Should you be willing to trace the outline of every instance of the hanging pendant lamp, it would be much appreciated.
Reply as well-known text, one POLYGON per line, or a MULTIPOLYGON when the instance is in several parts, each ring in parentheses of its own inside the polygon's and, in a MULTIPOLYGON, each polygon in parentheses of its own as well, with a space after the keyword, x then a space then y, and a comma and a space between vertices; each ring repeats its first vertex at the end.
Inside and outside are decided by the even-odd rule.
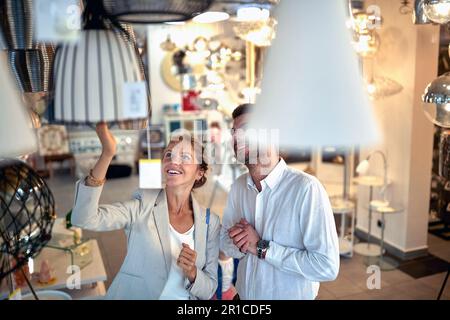
POLYGON ((23 49, 23 50, 36 48, 33 38, 35 32, 33 23, 32 10, 33 5, 31 0, 2 0, 0 3, 0 27, 3 38, 4 44, 7 49, 14 50, 23 49))
POLYGON ((47 92, 52 90, 52 83, 51 71, 55 50, 54 46, 41 44, 36 49, 18 50, 8 50, 8 62, 11 70, 16 80, 18 86, 22 92, 47 92))
POLYGON ((261 95, 257 99, 254 113, 248 126, 255 129, 278 130, 280 145, 289 148, 296 148, 316 146, 336 146, 369 145, 376 144, 379 140, 378 129, 358 65, 358 59, 351 46, 351 36, 346 26, 345 2, 339 1, 318 0, 312 1, 288 1, 283 1, 275 8, 274 15, 278 22, 277 35, 268 51, 265 61, 261 95), (333 59, 328 55, 333 52, 333 59))
POLYGON ((134 0, 102 0, 105 10, 107 15, 123 22, 136 23, 157 23, 181 21, 189 20, 195 15, 203 12, 211 5, 212 0, 134 0))
POLYGON ((31 153, 37 150, 37 144, 35 132, 32 131, 30 122, 26 114, 26 109, 21 102, 18 91, 8 69, 6 61, 6 53, 2 52, 0 55, 0 84, 0 94, 1 98, 0 109, 0 157, 14 157, 31 153))
POLYGON ((133 45, 109 30, 86 30, 81 33, 78 43, 66 45, 57 50, 54 69, 55 85, 54 120, 58 122, 77 124, 92 124, 100 121, 111 122, 147 118, 148 112, 148 96, 145 97, 147 105, 146 114, 130 117, 126 114, 124 100, 124 93, 127 85, 138 84, 144 82, 144 78, 136 51, 133 45))

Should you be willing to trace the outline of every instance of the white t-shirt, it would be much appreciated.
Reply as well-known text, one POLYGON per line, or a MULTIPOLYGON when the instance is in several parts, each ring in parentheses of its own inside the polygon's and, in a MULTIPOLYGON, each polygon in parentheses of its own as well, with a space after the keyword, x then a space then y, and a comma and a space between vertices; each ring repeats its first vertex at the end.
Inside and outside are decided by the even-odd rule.
POLYGON ((195 251, 194 242, 194 225, 185 233, 182 234, 178 232, 169 224, 170 238, 171 253, 172 257, 171 261, 171 266, 167 282, 161 294, 160 300, 188 300, 190 295, 186 288, 186 278, 181 268, 177 264, 177 260, 181 251, 182 247, 182 243, 188 244, 191 249, 195 251))

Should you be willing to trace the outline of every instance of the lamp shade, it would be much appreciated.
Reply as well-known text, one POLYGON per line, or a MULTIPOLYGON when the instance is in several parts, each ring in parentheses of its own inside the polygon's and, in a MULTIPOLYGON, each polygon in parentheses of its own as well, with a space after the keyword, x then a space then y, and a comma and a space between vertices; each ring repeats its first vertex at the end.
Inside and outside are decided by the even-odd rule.
POLYGON ((369 161, 366 159, 365 159, 359 163, 356 169, 356 172, 359 174, 366 174, 368 172, 370 165, 369 166, 369 161))
POLYGON ((5 53, 1 53, 0 56, 0 85, 0 158, 5 157, 13 157, 28 154, 34 152, 37 148, 36 136, 31 127, 31 123, 27 117, 26 113, 26 109, 22 104, 20 100, 18 91, 10 74, 7 66, 5 53))
POLYGON ((33 37, 34 33, 34 29, 32 13, 32 9, 33 5, 32 0, 2 0, 0 3, 0 20, 1 32, 7 49, 15 50, 20 49, 33 49, 34 45, 33 37))
POLYGON ((116 18, 120 21, 134 23, 157 23, 179 21, 189 20, 196 14, 203 12, 209 7, 212 2, 212 0, 135 0, 103 0, 103 6, 108 15, 116 18))
POLYGON ((52 89, 51 86, 51 82, 52 78, 51 71, 55 50, 53 46, 39 45, 37 49, 19 50, 8 50, 8 59, 9 65, 20 89, 24 92, 47 92, 52 89))
POLYGON ((113 31, 103 30, 87 30, 82 32, 78 43, 68 44, 58 49, 55 58, 54 76, 55 88, 55 97, 52 123, 79 124, 92 124, 100 121, 115 122, 126 120, 147 119, 149 108, 148 90, 137 53, 133 44, 118 36, 113 31), (129 106, 124 102, 128 89, 133 90, 133 85, 145 85, 145 97, 141 97, 141 102, 145 99, 145 110, 137 113, 129 113, 129 106))
POLYGON ((331 146, 371 145, 378 141, 379 133, 358 66, 357 57, 352 48, 350 31, 346 28, 345 1, 338 1, 316 0, 317 1, 282 1, 275 9, 275 17, 278 23, 276 36, 266 58, 262 83, 262 93, 257 99, 255 108, 249 126, 255 129, 279 129, 280 145, 289 148, 316 146, 331 146))

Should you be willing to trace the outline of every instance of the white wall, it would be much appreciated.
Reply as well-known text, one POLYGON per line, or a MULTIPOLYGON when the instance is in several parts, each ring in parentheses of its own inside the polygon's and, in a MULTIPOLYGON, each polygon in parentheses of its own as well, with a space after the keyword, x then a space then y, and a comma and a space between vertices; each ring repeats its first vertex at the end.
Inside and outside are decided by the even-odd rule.
MULTIPOLYGON (((375 62, 374 72, 391 78, 403 85, 403 92, 374 102, 374 106, 384 138, 382 145, 370 150, 361 150, 361 160, 372 150, 379 149, 387 153, 388 165, 388 176, 393 181, 388 190, 389 197, 393 202, 405 206, 405 212, 386 217, 385 241, 404 252, 427 248, 427 229, 432 160, 433 126, 426 118, 422 110, 421 96, 427 84, 437 76, 439 33, 439 27, 430 25, 420 26, 412 24, 411 15, 400 15, 399 10, 400 3, 395 0, 370 1, 380 7, 383 23, 379 33, 381 37, 380 50, 375 62)), ((367 203, 369 190, 363 186, 358 188, 358 203, 357 228, 367 231, 368 222, 367 203)), ((383 175, 383 165, 381 159, 376 156, 371 161, 372 172, 378 175, 383 175)), ((375 224, 380 215, 374 214, 372 222, 372 232, 380 238, 380 228, 375 224)))

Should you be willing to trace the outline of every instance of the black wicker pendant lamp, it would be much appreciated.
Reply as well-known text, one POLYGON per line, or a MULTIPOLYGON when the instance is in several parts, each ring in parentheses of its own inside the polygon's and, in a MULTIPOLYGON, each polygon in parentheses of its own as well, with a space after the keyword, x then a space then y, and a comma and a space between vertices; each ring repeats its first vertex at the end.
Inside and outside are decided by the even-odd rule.
POLYGON ((9 66, 16 80, 18 86, 21 91, 26 93, 47 92, 51 90, 51 66, 53 62, 54 52, 54 46, 35 42, 35 28, 33 18, 33 0, 2 0, 0 3, 0 32, 4 47, 7 51, 8 60, 9 66))
POLYGON ((6 49, 13 50, 22 50, 33 49, 37 46, 34 40, 34 29, 32 13, 32 6, 33 8, 32 0, 2 0, 0 3, 0 23, 2 36, 6 49))
POLYGON ((213 1, 211 0, 102 0, 107 15, 123 22, 134 23, 143 23, 147 24, 152 23, 157 23, 183 21, 188 20, 208 9, 213 1))

